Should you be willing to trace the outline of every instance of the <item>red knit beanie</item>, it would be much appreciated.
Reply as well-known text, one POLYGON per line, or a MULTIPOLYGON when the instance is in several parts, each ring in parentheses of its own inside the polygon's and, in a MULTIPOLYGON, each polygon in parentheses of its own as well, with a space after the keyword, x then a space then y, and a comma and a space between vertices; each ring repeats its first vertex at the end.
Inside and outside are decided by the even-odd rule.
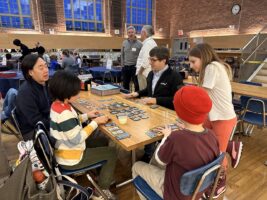
POLYGON ((185 86, 183 87, 177 91, 174 97, 174 102, 173 102, 175 110, 179 118, 191 124, 202 124, 205 120, 212 107, 212 102, 210 98, 205 90, 199 87, 195 86, 185 86))

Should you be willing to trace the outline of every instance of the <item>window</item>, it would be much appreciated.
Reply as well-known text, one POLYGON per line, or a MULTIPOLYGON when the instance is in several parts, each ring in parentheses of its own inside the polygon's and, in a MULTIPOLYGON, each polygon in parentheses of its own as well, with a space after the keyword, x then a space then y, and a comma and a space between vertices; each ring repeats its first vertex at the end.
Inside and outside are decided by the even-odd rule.
POLYGON ((0 0, 0 27, 13 28, 18 28, 33 29, 33 26, 31 17, 30 0, 0 0))
POLYGON ((100 32, 104 32, 103 19, 103 9, 102 0, 64 0, 64 7, 66 23, 66 29, 72 31, 85 31, 100 32))
POLYGON ((152 25, 152 0, 127 0, 126 5, 126 20, 127 26, 132 25, 136 28, 137 33, 140 33, 143 25, 152 25))

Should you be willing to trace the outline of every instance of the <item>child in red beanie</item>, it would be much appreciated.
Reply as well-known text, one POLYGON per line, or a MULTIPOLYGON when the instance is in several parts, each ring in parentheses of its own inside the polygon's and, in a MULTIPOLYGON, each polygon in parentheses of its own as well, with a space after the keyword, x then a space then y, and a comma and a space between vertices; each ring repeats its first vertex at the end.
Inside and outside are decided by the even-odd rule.
MULTIPOLYGON (((184 129, 172 132, 170 128, 167 127, 160 131, 165 135, 158 147, 155 154, 156 161, 160 164, 167 167, 164 169, 142 162, 136 162, 132 169, 133 177, 140 176, 146 181, 155 192, 165 200, 188 200, 192 198, 189 196, 184 196, 180 191, 180 178, 184 173, 205 165, 213 161, 220 154, 219 145, 213 133, 208 129, 203 128, 203 124, 212 107, 212 103, 207 93, 204 89, 194 86, 185 86, 176 92, 174 99, 174 107, 177 115, 184 124, 184 129)), ((145 199, 140 193, 139 195, 141 199, 145 199)), ((197 199, 201 197, 200 193, 197 199)))

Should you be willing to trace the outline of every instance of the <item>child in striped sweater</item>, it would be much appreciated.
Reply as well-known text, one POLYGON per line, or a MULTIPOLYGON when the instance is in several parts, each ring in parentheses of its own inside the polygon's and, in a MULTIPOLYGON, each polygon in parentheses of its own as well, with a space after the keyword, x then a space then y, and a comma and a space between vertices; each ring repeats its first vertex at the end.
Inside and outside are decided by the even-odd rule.
POLYGON ((96 117, 98 113, 94 111, 78 116, 76 112, 72 107, 70 103, 71 101, 75 101, 79 96, 80 86, 80 81, 78 77, 66 71, 57 71, 49 83, 49 89, 54 101, 51 107, 50 118, 51 118, 50 127, 50 135, 56 139, 55 150, 55 156, 58 163, 65 169, 80 169, 101 161, 106 159, 106 162, 101 169, 99 179, 99 185, 110 199, 115 199, 114 195, 108 189, 113 179, 113 176, 116 163, 116 153, 114 148, 106 146, 108 143, 106 139, 98 138, 90 139, 89 137, 100 124, 104 124, 110 119, 106 116, 96 117), (91 118, 94 118, 88 125, 83 128, 80 124, 91 118))

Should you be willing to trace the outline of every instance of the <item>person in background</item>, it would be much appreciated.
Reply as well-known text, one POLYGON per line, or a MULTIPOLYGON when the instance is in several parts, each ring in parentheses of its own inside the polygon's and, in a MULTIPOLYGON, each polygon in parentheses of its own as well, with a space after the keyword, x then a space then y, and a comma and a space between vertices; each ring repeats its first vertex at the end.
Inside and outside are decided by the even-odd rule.
POLYGON ((50 63, 49 68, 55 71, 60 69, 61 67, 59 63, 57 61, 57 56, 54 54, 50 56, 50 63))
POLYGON ((61 66, 63 69, 68 68, 75 64, 75 60, 71 55, 70 57, 70 53, 69 50, 65 49, 64 51, 63 49, 62 56, 63 54, 62 64, 61 66))
POLYGON ((130 25, 127 29, 127 31, 128 39, 124 40, 121 50, 121 61, 123 80, 123 85, 124 89, 129 90, 130 90, 130 81, 132 80, 134 84, 135 90, 136 91, 140 90, 139 89, 138 80, 137 81, 136 70, 136 64, 139 53, 142 47, 142 43, 136 38, 136 31, 134 27, 130 25))
POLYGON ((44 47, 42 46, 41 46, 37 48, 37 52, 39 56, 43 58, 43 59, 47 64, 48 67, 50 63, 50 57, 44 52, 46 51, 44 47))
POLYGON ((48 86, 47 82, 49 78, 48 68, 46 62, 36 54, 29 54, 23 59, 21 67, 23 75, 25 80, 20 87, 18 93, 16 100, 16 114, 22 135, 25 140, 29 140, 33 139, 34 127, 38 121, 42 121, 47 129, 48 131, 50 122, 49 118, 51 101, 49 95, 48 90, 48 86))
POLYGON ((75 52, 74 55, 75 59, 75 63, 79 65, 79 68, 83 67, 82 66, 82 60, 79 54, 80 53, 75 52))
POLYGON ((116 164, 116 152, 114 147, 108 147, 108 141, 104 138, 92 138, 93 133, 97 128, 100 125, 107 123, 109 118, 105 116, 96 117, 99 113, 94 110, 79 116, 70 104, 78 98, 79 98, 80 86, 81 82, 79 78, 70 72, 61 70, 55 73, 49 83, 49 87, 51 95, 54 100, 51 107, 50 118, 51 118, 50 127, 50 135, 56 140, 55 147, 55 158, 62 168, 69 170, 80 169, 99 162, 105 160, 106 162, 101 168, 98 182, 100 187, 109 199, 116 199, 114 195, 109 190, 113 177, 116 164), (82 122, 86 122, 88 119, 92 121, 83 128, 81 124, 82 122))
POLYGON ((3 104, 3 109, 1 113, 1 121, 3 122, 9 118, 10 118, 11 114, 11 111, 15 108, 15 104, 16 98, 18 91, 15 89, 14 88, 10 88, 6 94, 3 104))
POLYGON ((150 50, 156 46, 158 46, 152 37, 154 33, 153 27, 149 25, 144 25, 141 31, 141 40, 143 41, 142 43, 143 45, 138 56, 136 67, 136 74, 138 78, 139 90, 142 90, 146 88, 147 84, 146 78, 151 70, 151 67, 149 61, 149 54, 150 50))
POLYGON ((15 64, 13 60, 12 62, 12 55, 9 53, 8 53, 5 55, 6 59, 6 67, 10 70, 14 69, 15 68, 15 64))
MULTIPOLYGON (((174 99, 174 105, 177 116, 183 122, 183 126, 178 130, 172 132, 171 128, 167 127, 160 130, 164 136, 155 153, 155 159, 161 167, 152 164, 148 164, 140 161, 135 163, 132 168, 132 172, 133 178, 140 175, 154 191, 164 200, 188 200, 192 198, 192 196, 184 196, 180 191, 180 180, 183 174, 187 172, 204 166, 215 160, 220 154, 219 144, 213 132, 203 126, 208 114, 212 107, 212 101, 205 90, 196 86, 185 86, 176 92, 174 99)), ((195 199, 200 199, 202 194, 200 192, 195 199)), ((144 198, 139 192, 140 199, 143 200, 144 198)))
MULTIPOLYGON (((199 86, 205 89, 208 93, 212 101, 213 105, 208 117, 205 123, 204 122, 204 127, 208 128, 214 131, 215 135, 219 142, 220 150, 222 152, 228 152, 231 158, 233 168, 236 168, 239 162, 241 155, 243 145, 242 142, 233 141, 229 143, 230 136, 234 127, 236 124, 237 120, 236 116, 232 102, 232 90, 231 86, 232 72, 231 67, 227 64, 221 61, 218 56, 210 45, 206 43, 202 43, 197 45, 189 51, 189 57, 190 67, 200 75, 196 79, 199 86)), ((226 178, 227 160, 226 157, 223 163, 224 168, 224 172, 222 173, 217 186, 214 196, 218 197, 226 191, 226 178)), ((205 193, 208 198, 211 191, 207 191, 209 192, 205 193)))
POLYGON ((19 47, 20 47, 20 48, 22 55, 19 59, 19 60, 21 63, 24 57, 32 52, 37 52, 37 50, 40 44, 38 41, 36 44, 36 48, 30 49, 24 44, 23 45, 19 39, 15 39, 14 41, 13 39, 13 44, 19 47))

